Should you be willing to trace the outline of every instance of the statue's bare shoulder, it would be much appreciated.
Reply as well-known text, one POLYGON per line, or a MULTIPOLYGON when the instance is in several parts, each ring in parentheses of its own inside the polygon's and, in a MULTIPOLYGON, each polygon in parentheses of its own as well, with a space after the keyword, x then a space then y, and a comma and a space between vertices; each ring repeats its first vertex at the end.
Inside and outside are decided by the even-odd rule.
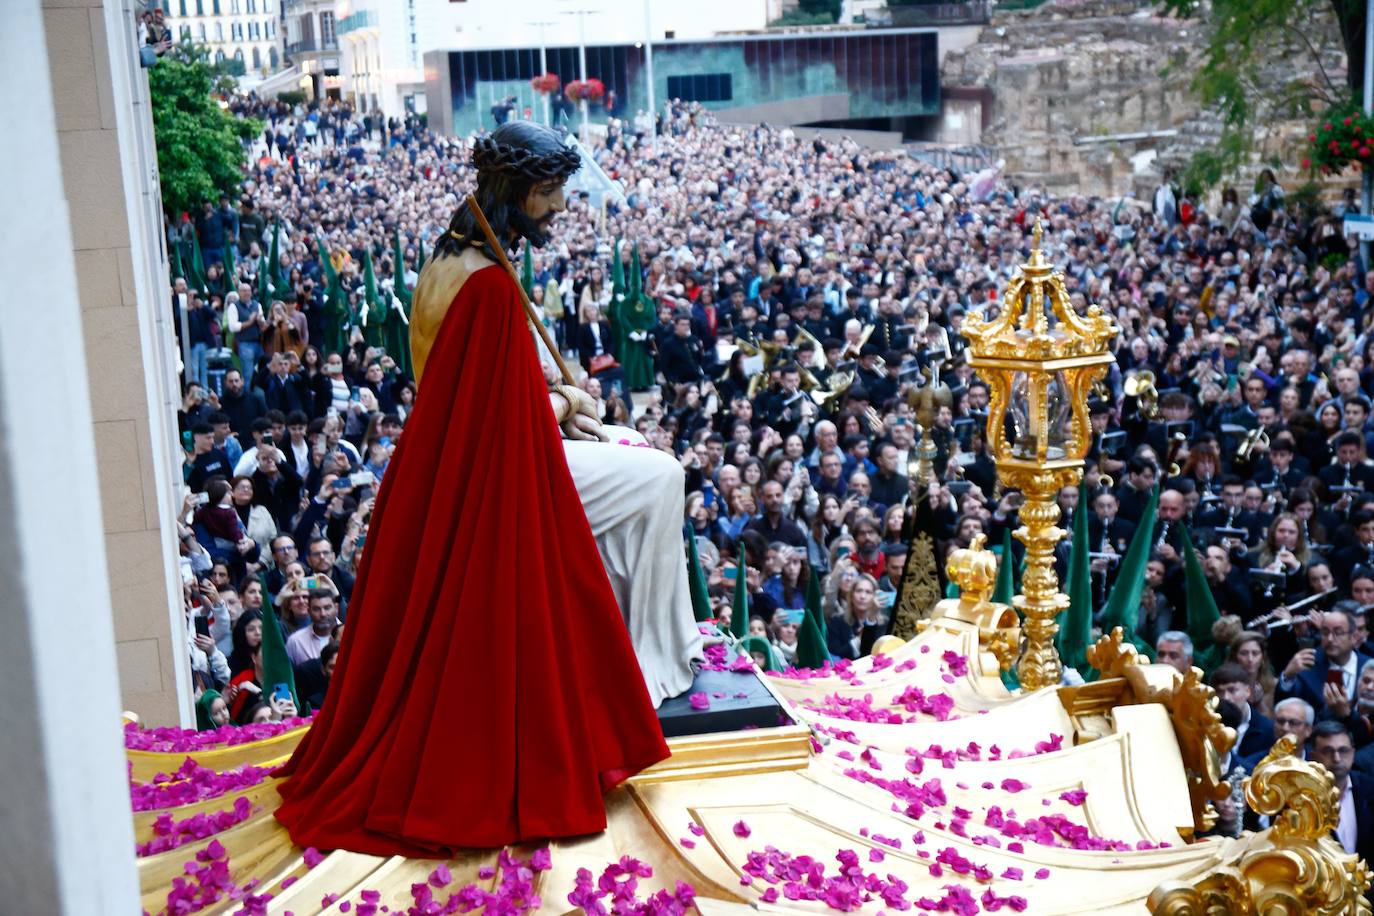
POLYGON ((418 382, 428 355, 450 306, 469 277, 478 271, 495 263, 478 248, 470 247, 460 254, 435 257, 424 266, 415 290, 410 324, 412 356, 418 382))

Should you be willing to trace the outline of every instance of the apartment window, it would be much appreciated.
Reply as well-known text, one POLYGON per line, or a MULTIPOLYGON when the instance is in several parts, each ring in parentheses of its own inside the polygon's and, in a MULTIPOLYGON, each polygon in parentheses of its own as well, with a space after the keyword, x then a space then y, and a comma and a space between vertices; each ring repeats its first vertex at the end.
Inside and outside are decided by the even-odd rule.
POLYGON ((732 75, 728 73, 712 73, 681 76, 668 76, 667 81, 667 94, 669 98, 676 98, 685 101, 712 102, 732 101, 732 75))
POLYGON ((191 27, 188 25, 183 25, 180 29, 180 36, 182 41, 191 41, 191 27))
POLYGON ((247 0, 247 12, 250 14, 254 14, 257 12, 256 5, 256 0, 247 0))
POLYGON ((243 41, 243 32, 241 23, 236 22, 231 24, 231 38, 235 41, 243 41))
POLYGON ((271 0, 262 0, 262 11, 265 13, 272 13, 271 4, 271 0))
POLYGON ((204 16, 203 0, 196 0, 196 16, 204 16))
POLYGON ((197 24, 196 30, 197 32, 197 40, 201 43, 205 43, 207 39, 207 32, 206 25, 202 22, 197 24))
POLYGON ((226 59, 226 55, 222 49, 215 50, 215 57, 214 57, 216 64, 222 64, 226 59))
POLYGON ((223 26, 222 22, 216 22, 214 27, 215 29, 215 42, 223 42, 224 38, 223 33, 223 26))
POLYGON ((328 47, 334 44, 336 39, 334 14, 331 12, 322 12, 320 15, 320 26, 321 38, 324 46, 328 47))
POLYGON ((267 20, 265 26, 266 34, 269 39, 273 39, 276 37, 275 26, 275 20, 267 20))
POLYGON ((186 0, 179 0, 179 14, 182 18, 187 16, 187 7, 186 0))
POLYGON ((234 58, 241 63, 244 61, 244 56, 242 48, 236 48, 234 54, 234 58))
POLYGON ((212 0, 212 13, 217 16, 221 14, 221 4, 220 0, 212 0))
POLYGON ((240 0, 230 0, 230 11, 232 15, 238 15, 241 11, 241 4, 240 0))
POLYGON ((165 15, 171 15, 171 0, 161 0, 161 6, 163 11, 165 15))
POLYGON ((261 69, 261 56, 260 49, 256 46, 252 48, 252 65, 255 70, 261 69))

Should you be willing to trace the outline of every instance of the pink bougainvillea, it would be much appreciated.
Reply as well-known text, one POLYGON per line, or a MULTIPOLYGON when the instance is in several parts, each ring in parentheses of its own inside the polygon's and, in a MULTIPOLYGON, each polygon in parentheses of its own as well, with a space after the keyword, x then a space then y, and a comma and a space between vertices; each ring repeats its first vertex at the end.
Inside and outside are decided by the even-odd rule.
POLYGON ((218 772, 199 765, 192 758, 187 758, 173 774, 159 773, 148 783, 130 782, 132 807, 135 812, 171 808, 203 801, 255 786, 268 777, 270 770, 266 768, 246 766, 223 772, 218 772))
POLYGON ((126 749, 167 753, 190 753, 211 748, 235 746, 276 736, 310 724, 311 717, 295 717, 276 722, 260 723, 241 726, 230 725, 206 731, 168 727, 161 728, 141 729, 134 723, 126 724, 124 732, 126 749))

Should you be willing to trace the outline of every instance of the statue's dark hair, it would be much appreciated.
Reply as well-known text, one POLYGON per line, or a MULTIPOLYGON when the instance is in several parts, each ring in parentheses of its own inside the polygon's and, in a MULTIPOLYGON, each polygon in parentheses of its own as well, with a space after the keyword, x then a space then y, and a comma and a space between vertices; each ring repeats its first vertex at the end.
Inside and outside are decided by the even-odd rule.
MULTIPOLYGON (((537 224, 524 213, 523 204, 533 186, 552 181, 564 181, 580 168, 580 156, 576 149, 565 145, 560 134, 552 129, 530 121, 510 121, 474 142, 471 160, 478 173, 476 199, 498 239, 507 245, 523 237, 536 247, 541 247, 549 241, 537 224)), ((436 255, 458 254, 474 244, 495 261, 495 253, 490 251, 480 227, 464 200, 453 215, 448 231, 436 245, 436 255)))

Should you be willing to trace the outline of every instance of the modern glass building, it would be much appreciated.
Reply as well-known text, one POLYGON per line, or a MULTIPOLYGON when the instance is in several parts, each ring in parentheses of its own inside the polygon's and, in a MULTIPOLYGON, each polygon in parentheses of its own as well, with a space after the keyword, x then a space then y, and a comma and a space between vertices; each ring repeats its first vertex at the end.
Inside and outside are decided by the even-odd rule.
MULTIPOLYGON (((660 104, 670 98, 698 101, 715 110, 745 109, 772 123, 897 127, 911 119, 938 114, 940 103, 938 37, 935 29, 871 29, 732 36, 703 40, 667 40, 653 44, 655 99, 660 104)), ((547 99, 534 91, 529 80, 547 71, 557 74, 565 86, 580 76, 578 47, 553 47, 432 52, 425 55, 431 126, 460 135, 493 125, 491 106, 514 95, 517 113, 543 120, 546 104, 551 117, 578 118, 576 108, 559 94, 547 99)), ((607 100, 589 105, 591 120, 604 121, 607 116, 632 118, 648 105, 645 52, 640 44, 586 46, 586 74, 606 84, 607 100)))

